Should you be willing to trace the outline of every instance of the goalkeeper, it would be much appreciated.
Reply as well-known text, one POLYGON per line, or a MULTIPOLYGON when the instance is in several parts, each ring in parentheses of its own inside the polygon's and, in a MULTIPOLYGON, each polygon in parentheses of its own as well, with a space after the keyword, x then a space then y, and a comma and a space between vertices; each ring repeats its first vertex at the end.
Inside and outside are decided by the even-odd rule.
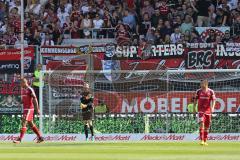
POLYGON ((81 101, 80 106, 80 107, 82 110, 82 115, 84 123, 84 130, 86 138, 86 142, 87 141, 89 140, 88 135, 88 128, 90 129, 91 135, 91 140, 94 141, 93 122, 92 124, 93 114, 93 98, 89 91, 84 91, 82 94, 82 96, 80 100, 81 101))

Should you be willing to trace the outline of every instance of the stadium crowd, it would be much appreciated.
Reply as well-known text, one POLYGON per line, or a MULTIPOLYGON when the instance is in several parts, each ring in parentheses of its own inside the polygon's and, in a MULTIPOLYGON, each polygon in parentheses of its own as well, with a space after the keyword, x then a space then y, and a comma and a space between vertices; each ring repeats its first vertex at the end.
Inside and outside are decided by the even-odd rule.
MULTIPOLYGON (((25 43, 32 45, 60 45, 63 39, 70 38, 74 39, 85 38, 116 38, 116 41, 121 45, 127 44, 138 45, 141 41, 145 41, 158 44, 197 42, 211 42, 215 43, 234 42, 240 42, 240 2, 237 0, 24 0, 25 16, 25 43), (232 29, 220 36, 212 29, 210 35, 205 39, 201 38, 194 27, 211 27, 217 27, 228 26, 232 29)), ((20 0, 0 0, 0 45, 14 45, 20 42, 20 8, 21 4, 20 0)))

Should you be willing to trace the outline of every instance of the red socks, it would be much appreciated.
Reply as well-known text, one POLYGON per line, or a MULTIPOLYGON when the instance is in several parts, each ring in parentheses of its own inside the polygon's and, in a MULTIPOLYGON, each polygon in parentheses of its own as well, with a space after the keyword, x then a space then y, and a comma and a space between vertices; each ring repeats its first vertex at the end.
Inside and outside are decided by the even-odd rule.
POLYGON ((203 139, 205 143, 207 141, 208 135, 208 131, 204 131, 204 139, 203 139))
POLYGON ((200 137, 199 137, 201 141, 204 140, 204 129, 201 129, 200 127, 199 131, 200 137))
POLYGON ((38 137, 38 138, 42 136, 41 135, 37 127, 35 125, 34 127, 33 125, 32 130, 38 137))
POLYGON ((18 137, 22 140, 23 137, 26 132, 27 128, 26 127, 22 127, 22 129, 20 131, 20 137, 18 137))

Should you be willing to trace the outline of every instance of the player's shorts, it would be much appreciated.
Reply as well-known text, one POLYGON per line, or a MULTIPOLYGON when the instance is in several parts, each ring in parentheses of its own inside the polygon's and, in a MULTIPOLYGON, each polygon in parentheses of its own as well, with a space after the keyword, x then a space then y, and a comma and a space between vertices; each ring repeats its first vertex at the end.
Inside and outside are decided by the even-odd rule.
POLYGON ((207 113, 199 112, 198 115, 198 123, 203 122, 205 127, 208 128, 210 127, 211 119, 211 114, 207 113))
POLYGON ((82 119, 85 120, 93 120, 93 112, 91 111, 85 111, 87 112, 82 112, 82 119))
POLYGON ((34 116, 34 109, 24 109, 23 114, 23 119, 27 121, 32 121, 34 116))

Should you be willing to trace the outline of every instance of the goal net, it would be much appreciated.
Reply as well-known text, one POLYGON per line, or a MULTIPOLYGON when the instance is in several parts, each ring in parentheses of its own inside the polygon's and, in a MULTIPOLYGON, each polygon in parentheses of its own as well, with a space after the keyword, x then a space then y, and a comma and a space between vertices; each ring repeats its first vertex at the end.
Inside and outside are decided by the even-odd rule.
POLYGON ((45 71, 41 72, 40 103, 42 114, 40 121, 40 127, 44 133, 78 133, 83 131, 83 127, 81 118, 80 99, 81 93, 88 84, 94 97, 95 119, 94 123, 97 133, 161 133, 165 132, 184 133, 192 133, 197 131, 196 115, 193 111, 193 107, 191 107, 191 100, 196 90, 200 88, 200 80, 207 79, 211 88, 216 92, 217 100, 215 112, 213 119, 212 132, 216 132, 220 133, 227 132, 240 132, 238 127, 234 126, 240 124, 239 115, 240 110, 239 106, 240 90, 240 70, 220 70, 176 70, 160 71, 152 70, 130 71, 69 71, 64 70, 52 71, 45 71))

